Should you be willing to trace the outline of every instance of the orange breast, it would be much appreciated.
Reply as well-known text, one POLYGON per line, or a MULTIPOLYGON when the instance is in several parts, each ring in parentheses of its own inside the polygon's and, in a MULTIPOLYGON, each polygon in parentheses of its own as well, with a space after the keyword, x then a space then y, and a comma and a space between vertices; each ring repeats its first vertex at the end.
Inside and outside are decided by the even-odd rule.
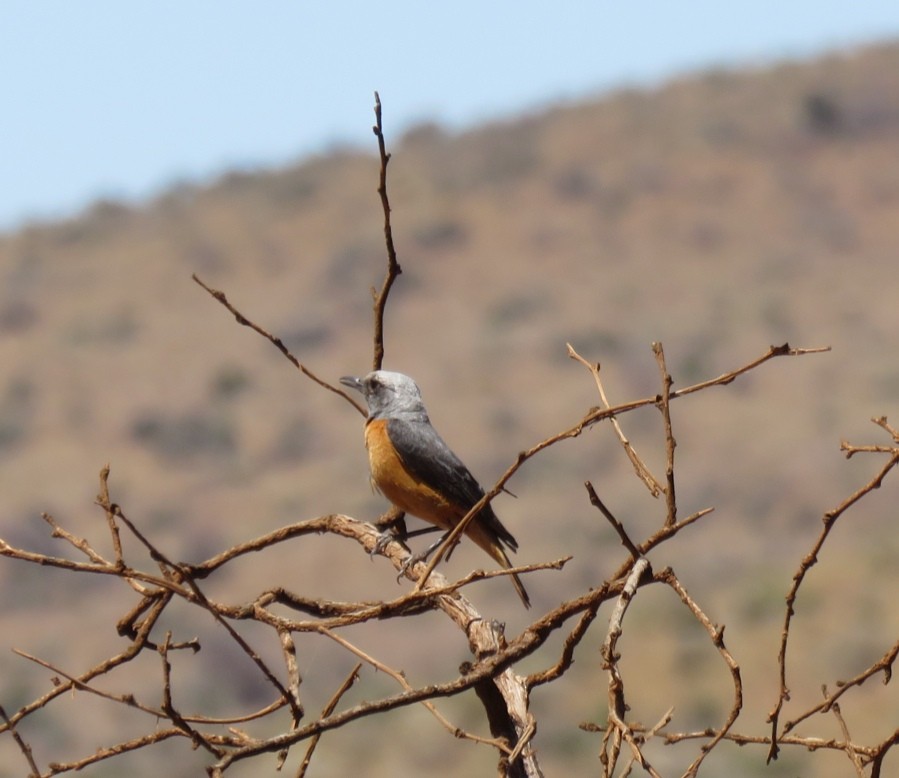
POLYGON ((407 471, 389 439, 387 431, 387 420, 376 419, 368 422, 365 428, 365 439, 369 457, 372 480, 380 491, 398 508, 447 530, 452 528, 465 513, 450 503, 430 485, 418 480, 407 471))

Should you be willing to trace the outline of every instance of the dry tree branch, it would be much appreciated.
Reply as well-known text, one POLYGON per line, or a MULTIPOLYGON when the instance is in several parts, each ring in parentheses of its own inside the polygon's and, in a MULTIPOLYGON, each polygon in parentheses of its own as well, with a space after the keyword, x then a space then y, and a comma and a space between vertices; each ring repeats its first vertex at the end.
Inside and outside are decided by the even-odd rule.
MULTIPOLYGON (((507 482, 526 462, 545 449, 562 441, 578 437, 588 428, 605 419, 657 403, 659 398, 653 397, 620 404, 611 408, 593 408, 574 426, 550 436, 518 454, 516 459, 477 503, 468 512, 434 552, 418 585, 419 589, 424 586, 430 574, 462 534, 470 521, 505 488, 507 482)), ((830 351, 830 347, 792 348, 788 343, 778 347, 771 346, 764 355, 739 368, 712 379, 670 393, 670 399, 674 399, 715 386, 728 385, 741 375, 754 369, 775 357, 814 354, 830 351)))
MULTIPOLYGON (((435 575, 436 586, 387 604, 335 603, 300 604, 323 615, 336 626, 408 611, 432 603, 440 605, 468 630, 476 656, 492 658, 497 664, 485 668, 481 662, 455 685, 409 691, 409 696, 396 696, 338 714, 330 714, 311 727, 297 727, 298 716, 295 710, 291 731, 279 740, 259 741, 247 737, 226 739, 200 732, 186 724, 193 719, 175 710, 169 699, 164 717, 177 725, 173 733, 168 731, 152 743, 179 734, 190 737, 203 747, 223 755, 211 773, 218 774, 229 764, 265 751, 284 751, 290 744, 362 717, 417 701, 459 692, 488 682, 506 687, 507 700, 520 696, 515 727, 519 739, 512 756, 522 755, 534 768, 529 774, 539 774, 531 752, 525 748, 535 729, 526 711, 527 690, 562 675, 600 605, 620 589, 621 584, 602 588, 564 604, 529 627, 525 643, 520 638, 498 651, 473 638, 470 628, 481 621, 477 615, 462 609, 457 595, 447 596, 470 581, 500 573, 475 573, 451 585, 435 575), (563 653, 554 666, 520 680, 509 670, 516 661, 536 650, 564 621, 580 612, 580 618, 566 640, 563 653), (226 754, 217 747, 220 742, 230 749, 226 754)), ((176 564, 146 538, 109 497, 105 476, 101 478, 101 495, 98 502, 106 513, 109 525, 117 534, 119 521, 131 530, 159 565, 163 576, 149 574, 127 567, 121 559, 111 562, 85 551, 94 562, 83 563, 24 552, 0 541, 0 553, 41 564, 52 564, 80 572, 114 574, 131 584, 140 583, 144 598, 120 623, 133 631, 144 630, 141 646, 155 647, 148 639, 154 608, 158 613, 175 596, 208 610, 216 619, 253 618, 281 630, 320 631, 324 623, 288 621, 271 616, 266 609, 266 603, 292 601, 284 591, 271 591, 249 606, 232 607, 209 601, 195 582, 240 556, 292 538, 327 531, 353 538, 372 551, 380 536, 375 528, 335 514, 293 525, 244 543, 197 565, 176 564), (146 613, 146 617, 134 628, 134 620, 146 613)), ((665 527, 642 544, 626 543, 627 534, 621 526, 622 539, 632 556, 621 575, 633 566, 635 552, 644 553, 706 513, 702 511, 674 525, 665 527)), ((512 466, 507 477, 526 459, 555 442, 580 434, 581 426, 541 442, 512 466)), ((283 697, 269 708, 274 709, 291 700, 297 706, 296 687, 281 688, 283 697)), ((397 566, 408 553, 399 543, 385 553, 397 566)), ((128 741, 103 754, 127 751, 138 741, 128 741)), ((517 568, 521 571, 559 565, 561 561, 517 568)), ((59 535, 84 551, 78 540, 62 531, 59 535)), ((196 717, 198 723, 211 723, 211 719, 196 717)), ((600 420, 587 416, 586 425, 600 420)), ((164 643, 163 652, 171 649, 164 643)))
POLYGON ((663 347, 660 342, 653 342, 652 347, 660 371, 662 390, 657 406, 662 414, 665 434, 666 448, 666 481, 667 485, 664 491, 666 496, 667 513, 665 525, 671 526, 677 523, 677 510, 674 471, 674 459, 676 443, 673 433, 670 411, 671 388, 673 380, 667 369, 663 347))
POLYGON ((78 537, 58 525, 52 515, 43 512, 40 517, 52 528, 51 537, 64 539, 90 559, 91 563, 108 567, 112 564, 90 546, 86 539, 78 537))
POLYGON ((376 122, 372 129, 377 139, 380 164, 378 192, 384 216, 384 232, 387 255, 387 272, 379 294, 371 289, 374 302, 374 341, 373 370, 381 369, 384 357, 384 316, 389 293, 396 278, 403 272, 398 262, 391 225, 391 210, 387 188, 387 169, 391 156, 387 151, 383 132, 381 103, 379 94, 375 91, 375 112, 376 122))
MULTIPOLYGON (((67 772, 78 772, 87 767, 108 759, 113 759, 128 753, 146 748, 176 737, 183 737, 184 733, 177 727, 158 730, 111 746, 98 748, 94 753, 77 760, 64 763, 52 762, 48 765, 49 772, 40 774, 40 778, 46 778, 67 772)), ((217 740, 225 742, 224 738, 211 738, 217 740)))
POLYGON ((299 690, 302 683, 302 679, 297 662, 296 647, 291 633, 286 630, 279 630, 278 633, 284 657, 288 680, 287 687, 295 704, 293 708, 294 723, 298 722, 304 713, 299 690))
MULTIPOLYGON (((378 671, 390 676, 404 691, 413 691, 414 687, 407 681, 403 673, 380 661, 328 628, 322 628, 320 632, 378 671)), ((435 719, 455 737, 493 746, 509 754, 511 750, 501 741, 483 738, 452 724, 436 707, 431 701, 426 699, 421 702, 435 719)))
POLYGON ((899 444, 899 429, 894 428, 889 424, 886 416, 872 418, 872 422, 880 426, 891 435, 892 438, 895 443, 899 444))
MULTIPOLYGON (((631 728, 633 732, 640 732, 640 742, 645 743, 656 736, 671 720, 673 716, 674 707, 670 707, 663 715, 653 726, 647 729, 643 730, 633 726, 631 728)), ((629 757, 624 766, 623 776, 629 775, 633 765, 637 761, 636 756, 632 753, 629 757)))
POLYGON ((40 666, 54 673, 56 677, 61 677, 70 682, 72 690, 82 691, 115 702, 131 707, 156 717, 162 718, 166 715, 161 709, 141 703, 131 693, 121 694, 115 694, 104 691, 72 675, 51 662, 32 655, 20 649, 13 648, 13 652, 19 656, 40 666))
POLYGON ((677 397, 703 390, 712 386, 721 386, 728 385, 741 375, 750 371, 771 359, 782 356, 795 356, 831 352, 831 346, 804 348, 794 348, 786 343, 781 346, 770 346, 768 352, 740 368, 712 379, 673 392, 671 397, 677 397))
POLYGON ((636 759, 644 769, 652 775, 658 776, 642 754, 630 728, 625 722, 627 708, 624 695, 624 685, 618 665, 617 642, 623 630, 622 625, 623 618, 642 578, 650 569, 648 559, 640 558, 635 563, 618 597, 609 622, 609 627, 601 651, 603 667, 609 674, 608 689, 608 711, 609 725, 606 730, 600 760, 603 766, 603 778, 612 778, 617 763, 622 741, 629 744, 636 759))
MULTIPOLYGON (((780 743, 799 747, 810 752, 821 750, 828 750, 845 752, 848 748, 869 759, 873 758, 879 747, 874 748, 831 738, 827 739, 818 737, 805 737, 793 735, 788 735, 779 739, 780 743)), ((770 737, 744 734, 729 731, 721 740, 742 746, 747 745, 770 745, 770 737)), ((665 743, 672 744, 692 740, 705 740, 713 736, 714 731, 709 729, 699 731, 676 733, 665 733, 665 743)))
MULTIPOLYGON (((615 415, 608 417, 618 437, 640 480, 644 482, 652 495, 657 497, 664 489, 639 456, 622 429, 615 415)), ((600 363, 590 363, 578 353, 570 343, 565 343, 569 357, 580 363, 590 371, 594 378, 595 383, 602 402, 602 407, 609 410, 611 406, 608 400, 600 375, 600 363)))
MULTIPOLYGON (((185 583, 191 591, 195 602, 209 612, 257 667, 266 679, 288 703, 297 719, 302 718, 302 711, 294 697, 283 685, 267 665, 251 647, 247 641, 238 633, 218 611, 202 591, 185 566, 179 565, 170 560, 147 538, 143 535, 124 513, 118 505, 111 503, 103 508, 113 513, 118 520, 123 522, 148 551, 153 559, 158 562, 166 578, 175 580, 178 584, 185 583)), ((100 476, 108 478, 108 468, 100 476)))
MULTIPOLYGON (((479 503, 475 505, 463 520, 465 521, 478 512, 500 492, 515 472, 525 463, 543 450, 564 440, 578 437, 587 429, 600 421, 650 405, 655 405, 658 401, 657 396, 620 404, 612 407, 591 409, 576 425, 550 436, 518 454, 515 462, 511 465, 507 469, 479 503)), ((674 399, 716 386, 723 386, 731 383, 738 377, 777 357, 788 356, 799 356, 821 353, 830 351, 830 347, 793 348, 788 343, 777 347, 771 346, 765 354, 738 368, 722 375, 670 393, 670 398, 674 399)))
MULTIPOLYGON (((641 552, 633 542, 622 524, 616 518, 600 499, 591 482, 587 480, 585 487, 588 493, 589 500, 592 505, 597 508, 612 526, 623 544, 630 554, 634 563, 642 556, 641 552)), ((616 575, 615 578, 620 577, 616 575)))
POLYGON ((724 626, 716 626, 689 595, 672 570, 667 569, 657 576, 675 591, 683 602, 708 633, 716 649, 721 656, 731 674, 734 698, 731 708, 723 725, 716 731, 712 730, 713 737, 709 743, 704 746, 700 753, 683 774, 683 778, 693 778, 697 773, 700 765, 711 750, 723 739, 733 726, 743 707, 743 690, 741 672, 738 664, 726 647, 724 641, 724 626))
MULTIPOLYGON (((124 568, 123 552, 120 535, 120 531, 112 511, 107 509, 105 513, 115 556, 115 563, 117 567, 124 568)), ((110 466, 108 462, 101 470, 100 475, 100 491, 95 501, 98 505, 111 507, 112 503, 109 496, 108 487, 108 481, 110 470, 110 466)))
POLYGON ((841 441, 840 449, 846 452, 847 460, 857 453, 881 453, 896 454, 899 443, 899 431, 891 426, 888 422, 886 416, 871 418, 872 422, 886 431, 892 438, 895 445, 891 446, 878 445, 858 446, 852 445, 845 441, 841 441))
MULTIPOLYGON (((233 763, 265 753, 275 752, 318 733, 335 729, 362 718, 429 699, 456 695, 471 688, 485 680, 501 681, 515 663, 537 651, 555 631, 570 618, 615 596, 622 590, 623 582, 604 585, 563 603, 551 612, 538 619, 516 638, 506 644, 498 635, 496 625, 483 619, 465 600, 459 597, 438 597, 440 608, 466 631, 478 661, 469 672, 452 681, 418 688, 372 701, 361 703, 351 708, 307 724, 295 731, 248 743, 228 754, 211 769, 211 775, 219 775, 233 763)), ((530 725, 522 721, 521 732, 525 735, 530 725)), ((515 683, 517 688, 524 690, 524 679, 515 683)))
POLYGON ((884 684, 889 683, 892 676, 892 667, 899 655, 899 640, 882 656, 882 658, 851 679, 838 682, 838 688, 833 692, 825 695, 824 700, 791 720, 784 723, 781 736, 791 731, 799 724, 816 714, 826 712, 850 689, 862 686, 871 677, 882 672, 884 676, 884 684))
MULTIPOLYGON (((381 103, 379 95, 375 91, 375 112, 376 122, 372 129, 378 141, 380 165, 378 191, 384 215, 384 232, 387 251, 387 273, 380 292, 371 291, 374 301, 374 347, 373 370, 380 369, 384 356, 384 316, 390 290, 397 277, 403 272, 398 262, 391 225, 391 210, 387 188, 387 169, 391 156, 386 150, 386 144, 383 132, 381 103)), ((268 340, 301 372, 320 386, 344 398, 365 417, 366 411, 358 401, 338 386, 333 385, 320 378, 296 358, 280 339, 241 313, 228 299, 225 293, 209 286, 194 273, 192 279, 231 313, 239 324, 249 327, 268 340)))
MULTIPOLYGON (((848 745, 854 741, 850 734, 847 723, 842 715, 840 707, 838 703, 833 703, 830 709, 834 716, 837 720, 842 734, 847 744, 846 753, 855 770, 857 778, 864 778, 863 765, 859 756, 853 748, 848 745)), ((822 687, 822 693, 826 698, 828 694, 826 687, 822 687)))
MULTIPOLYGON (((576 625, 566 637, 560 657, 556 664, 546 670, 530 675, 526 682, 529 689, 542 684, 551 682, 567 672, 573 661, 574 650, 583 638, 596 615, 600 603, 596 603, 596 607, 587 608, 576 625)), ((631 559, 627 564, 627 568, 623 568, 608 580, 617 580, 623 577, 632 564, 636 564, 643 556, 630 538, 623 526, 600 500, 592 484, 588 480, 585 484, 591 504, 598 508, 605 518, 610 522, 631 555, 631 559)))
POLYGON ((33 752, 31 748, 24 740, 8 717, 4 707, 0 703, 0 717, 5 723, 7 730, 11 732, 13 738, 28 764, 31 772, 27 778, 38 778, 40 771, 34 760, 33 752))
MULTIPOLYGON (((223 741, 214 739, 188 725, 188 718, 174 707, 171 698, 171 683, 166 656, 171 647, 171 639, 169 635, 159 649, 164 662, 163 699, 163 708, 146 710, 156 717, 166 718, 175 724, 175 731, 187 736, 197 744, 214 752, 222 755, 223 760, 229 757, 216 746, 221 742, 227 744, 229 748, 246 749, 257 741, 244 738, 242 742, 232 739, 223 741)), ((487 653, 493 652, 498 641, 492 639, 488 646, 474 637, 486 623, 483 619, 460 600, 457 596, 441 598, 445 603, 449 603, 456 612, 456 617, 459 622, 468 625, 469 636, 475 646, 480 646, 480 651, 487 653)), ((164 591, 165 597, 157 599, 154 606, 158 612, 177 593, 186 600, 202 607, 210 612, 214 617, 221 618, 221 613, 227 610, 224 606, 208 601, 202 593, 192 587, 178 589, 173 587, 164 591)), ((138 533, 150 551, 153 558, 167 569, 167 573, 178 578, 184 571, 169 560, 148 538, 138 533)), ((108 662, 94 669, 92 673, 73 680, 68 688, 84 688, 92 691, 86 681, 113 665, 108 662)), ((118 746, 88 760, 72 764, 87 764, 94 760, 127 750, 149 741, 130 742, 126 744, 118 746)), ((475 672, 471 673, 464 686, 459 686, 458 692, 494 675, 483 672, 478 668, 475 672)), ((116 505, 115 517, 130 528, 134 529, 122 510, 116 505)), ((308 728, 305 732, 292 732, 297 738, 283 744, 284 748, 310 734, 308 728)), ((154 578, 146 574, 140 574, 143 579, 161 584, 169 582, 163 578, 154 578)), ((124 580, 135 572, 126 566, 120 573, 120 577, 124 580)), ((147 618, 141 624, 147 635, 154 620, 147 618)), ((141 636, 141 645, 149 645, 146 634, 141 636)), ((132 702, 124 696, 114 701, 126 703, 132 702)), ((11 720, 8 726, 15 726, 15 721, 11 720)), ((20 711, 19 718, 27 712, 20 711)), ((367 528, 375 535, 373 528, 367 528)), ((316 631, 322 631, 319 624, 316 631)), ((205 723, 205 717, 198 720, 205 723)), ((152 742, 161 740, 162 736, 152 742)), ((424 692, 422 699, 428 694, 424 692)), ((499 669, 496 673, 505 671, 499 669)))
POLYGON ((7 720, 6 724, 0 726, 0 733, 11 727, 15 726, 18 722, 35 711, 46 706, 53 699, 82 685, 86 685, 94 678, 107 674, 113 669, 132 660, 139 655, 148 643, 150 631, 162 613, 167 603, 167 599, 161 598, 151 609, 138 634, 133 640, 130 646, 120 653, 101 662, 76 678, 66 683, 60 683, 37 699, 21 708, 7 720))
POLYGON ((882 763, 886 755, 892 747, 899 745, 899 728, 897 728, 890 737, 886 738, 871 754, 871 762, 872 767, 871 778, 881 778, 882 763))
POLYGON ((281 339, 273 335, 263 328, 246 317, 230 303, 225 293, 209 286, 194 273, 192 279, 230 312, 239 324, 250 328, 267 339, 299 370, 318 385, 329 391, 342 397, 353 406, 364 416, 366 412, 356 399, 339 387, 335 386, 320 378, 303 364, 289 351, 281 339))
MULTIPOLYGON (((175 595, 208 611, 218 620, 246 615, 219 603, 212 603, 197 586, 191 575, 189 566, 176 564, 131 522, 121 507, 109 500, 103 509, 132 531, 160 567, 161 575, 152 576, 123 565, 118 575, 125 581, 135 578, 160 588, 157 598, 143 597, 139 608, 131 608, 126 617, 119 621, 131 624, 149 608, 160 611, 175 595)), ((488 634, 493 629, 457 595, 441 596, 438 590, 427 593, 449 609, 459 624, 465 627, 477 656, 493 655, 502 642, 494 636, 487 640, 477 637, 480 633, 488 634)), ((222 753, 216 746, 217 742, 188 725, 189 718, 174 707, 171 698, 171 683, 166 655, 173 646, 168 635, 159 650, 164 662, 163 706, 161 710, 145 710, 157 717, 166 718, 176 725, 176 730, 187 736, 197 744, 216 753, 222 753)), ((373 527, 356 522, 356 539, 367 542, 372 549, 378 538, 378 533, 373 527)), ((507 673, 506 666, 492 673, 482 673, 479 668, 469 674, 464 688, 507 673)), ((332 519, 331 528, 338 528, 340 535, 353 536, 348 527, 351 521, 345 517, 325 517, 332 519)), ((257 620, 275 625, 283 631, 286 627, 278 621, 264 618, 264 608, 252 607, 257 620)), ((534 726, 524 722, 518 748, 519 753, 534 726)), ((270 543, 279 542, 292 533, 275 532, 265 538, 270 543)), ((254 741, 244 738, 243 742, 231 740, 227 741, 229 747, 245 748, 254 741)), ((398 563, 401 554, 407 553, 398 543, 390 543, 400 550, 387 549, 398 563)), ((207 571, 224 563, 219 557, 213 565, 196 565, 198 571, 207 571)), ((155 620, 145 617, 139 626, 147 633, 155 620)), ((244 545, 244 550, 261 550, 263 545, 257 542, 244 545)), ((343 625, 356 621, 353 613, 348 613, 342 620, 343 625)), ((308 630, 322 631, 322 623, 309 623, 308 630)), ((551 632, 546 632, 529 650, 535 650, 551 632)), ((444 588, 447 593, 459 587, 459 583, 444 588)), ((321 532, 326 524, 318 522, 314 529, 321 532)), ((41 564, 40 555, 36 555, 28 560, 41 564)), ((142 645, 151 646, 151 642, 142 635, 142 645)), ((291 623, 288 628, 301 628, 302 625, 291 623)), ((248 651, 237 635, 238 643, 248 651)), ((398 608, 393 612, 399 614, 404 611, 398 608)), ((233 637, 233 628, 226 627, 233 637)), ((304 733, 295 733, 300 740, 304 733)), ((357 611, 366 607, 359 604, 357 611)), ((205 718, 199 718, 200 723, 205 723, 205 718)), ((301 529, 309 530, 309 524, 301 529)), ((232 559, 237 555, 233 554, 227 558, 232 559)), ((440 576, 434 576, 439 583, 440 576)), ((116 701, 127 702, 124 698, 116 701)))
MULTIPOLYGON (((323 708, 320 717, 325 717, 331 715, 336 707, 339 701, 356 682, 359 678, 359 673, 362 667, 362 663, 357 663, 323 708)), ((320 733, 310 738, 310 742, 306 752, 296 774, 297 778, 303 778, 311 762, 312 756, 321 738, 320 733)), ((283 759, 281 763, 283 766, 283 759)))
MULTIPOLYGON (((292 633, 285 629, 278 629, 277 631, 282 649, 287 677, 287 688, 293 700, 291 722, 291 730, 295 730, 299 725, 304 712, 299 690, 302 680, 297 661, 296 648, 292 633)), ((316 737, 310 745, 302 764, 307 766, 318 741, 316 737)), ((278 754, 277 769, 281 770, 288 756, 289 749, 285 749, 278 754)), ((345 684, 347 690, 357 676, 355 672, 345 684)), ((342 694, 333 698, 334 707, 342 694)), ((305 770, 305 767, 301 767, 301 772, 305 770)))
POLYGON ((162 697, 161 708, 166 718, 187 736, 196 748, 204 748, 214 756, 220 758, 225 753, 223 749, 214 745, 188 723, 173 704, 171 685, 171 665, 168 658, 168 652, 172 635, 171 631, 167 631, 163 641, 158 650, 161 659, 163 680, 162 687, 162 697))
POLYGON ((871 480, 835 508, 825 513, 822 519, 823 527, 810 552, 801 560, 800 565, 793 577, 793 582, 786 597, 786 607, 778 657, 778 668, 779 690, 777 701, 768 716, 768 721, 771 725, 771 743, 767 758, 768 763, 778 757, 778 727, 780 715, 784 704, 789 698, 790 694, 786 678, 786 657, 790 631, 799 589, 809 571, 818 562, 818 556, 834 525, 841 516, 867 494, 879 487, 886 476, 899 462, 899 450, 892 449, 890 459, 871 480))
POLYGON ((525 685, 528 690, 543 684, 550 683, 563 675, 573 664, 574 651, 586 634, 587 630, 597 615, 599 607, 603 604, 603 600, 597 600, 584 610, 580 618, 573 629, 567 634, 559 660, 552 666, 542 671, 533 673, 526 678, 525 685))

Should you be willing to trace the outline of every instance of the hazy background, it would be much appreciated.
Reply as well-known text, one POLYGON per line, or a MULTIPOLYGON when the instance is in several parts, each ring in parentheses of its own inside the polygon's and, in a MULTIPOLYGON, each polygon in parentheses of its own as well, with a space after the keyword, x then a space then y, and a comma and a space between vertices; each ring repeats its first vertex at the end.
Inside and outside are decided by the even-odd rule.
MULTIPOLYGON (((652 396, 660 389, 650 343, 662 340, 676 388, 737 368, 777 344, 834 347, 829 354, 777 361, 730 385, 674 404, 680 516, 711 506, 714 513, 651 555, 654 567, 671 566, 727 637, 749 691, 739 730, 762 736, 777 692, 776 651, 790 579, 820 530, 822 514, 864 484, 882 463, 874 457, 843 458, 838 442, 888 443, 871 416, 896 416, 899 273, 899 35, 892 6, 811 3, 671 6, 557 5, 551 15, 507 4, 426 10, 416 5, 300 12, 294 6, 154 5, 151 11, 59 3, 3 11, 4 132, 0 287, 0 537, 25 548, 75 556, 39 519, 44 511, 109 555, 105 518, 93 504, 100 467, 110 463, 112 498, 171 558, 195 561, 285 524, 336 511, 369 520, 385 508, 369 487, 359 414, 297 373, 269 343, 242 327, 189 278, 197 272, 328 381, 371 364, 371 287, 383 278, 384 253, 372 119, 373 89, 384 99, 394 232, 403 269, 387 311, 387 366, 417 377, 435 424, 483 482, 492 483, 526 447, 577 422, 597 400, 591 376, 565 356, 566 341, 602 367, 612 402, 652 396)), ((640 485, 606 424, 529 461, 494 507, 520 542, 523 563, 575 555, 564 571, 528 576, 535 611, 526 615, 505 580, 471 589, 473 602, 516 634, 533 617, 600 582, 623 561, 620 543, 585 498, 588 478, 636 539, 658 528, 665 508, 640 485)), ((895 477, 840 521, 800 594, 789 666, 794 714, 880 658, 899 633, 895 477)), ((124 647, 113 624, 135 601, 126 587, 0 559, 0 702, 11 712, 49 687, 51 674, 10 653, 17 646, 75 673, 124 647)), ((650 588, 632 606, 621 646, 632 716, 648 724, 677 704, 673 729, 718 727, 731 702, 728 675, 707 638, 669 593, 650 588)), ((370 560, 353 544, 312 537, 232 565, 206 582, 211 595, 239 604, 274 586, 333 598, 392 597, 403 590, 382 558, 370 560)), ((362 758, 385 774, 486 775, 496 768, 491 750, 458 742, 412 708, 323 738, 310 775, 352 775, 362 758)), ((564 682, 533 695, 539 750, 548 775, 595 773, 597 738, 576 725, 603 719, 607 689, 596 660, 607 613, 602 611, 564 682)), ((212 624, 176 608, 159 627, 204 643, 197 657, 179 656, 174 669, 179 705, 224 716, 260 708, 271 700, 255 669, 212 624)), ((108 703, 75 694, 20 727, 39 761, 77 757, 153 726, 108 703)), ((463 637, 438 618, 354 629, 351 638, 419 684, 451 674, 469 655, 463 637)), ((725 747, 716 753, 709 775, 837 778, 847 773, 845 755, 790 753, 768 768, 761 750, 725 747)), ((875 683, 845 696, 842 709, 854 738, 875 744, 899 721, 896 685, 875 683)), ((324 642, 303 640, 298 651, 307 711, 320 710, 353 663, 324 642)), ((180 742, 85 775, 201 775, 205 756, 180 742)), ((620 421, 656 476, 664 473, 659 414, 651 407, 620 421)), ((159 663, 150 657, 106 688, 158 701, 159 663)), ((485 733, 482 709, 470 694, 440 704, 458 726, 485 733)), ((683 768, 696 744, 669 748, 654 742, 648 751, 664 776, 683 768)), ((345 704, 392 691, 383 677, 367 671, 345 704)), ((465 545, 444 568, 459 576, 490 561, 465 545)), ((277 665, 280 650, 272 635, 246 627, 253 646, 277 665)), ((24 762, 9 737, 0 737, 0 772, 24 762)), ((555 662, 560 640, 521 667, 528 672, 555 662)), ((840 737, 835 719, 810 721, 808 733, 840 737)), ((153 563, 128 542, 129 560, 152 569, 153 563)), ((270 761, 236 776, 274 773, 270 761)))

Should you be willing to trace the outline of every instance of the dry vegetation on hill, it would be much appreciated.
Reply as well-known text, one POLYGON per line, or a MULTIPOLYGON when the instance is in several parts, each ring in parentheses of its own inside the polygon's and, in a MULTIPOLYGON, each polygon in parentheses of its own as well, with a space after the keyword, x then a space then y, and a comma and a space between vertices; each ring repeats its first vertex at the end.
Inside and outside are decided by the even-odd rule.
MULTIPOLYGON (((391 145, 393 227, 402 269, 387 315, 387 367, 409 373, 419 381, 435 424, 485 485, 493 483, 522 449, 575 422, 596 400, 592 379, 566 355, 566 341, 601 366, 612 404, 660 391, 650 342, 662 341, 676 388, 735 369, 776 344, 834 347, 831 353, 773 362, 732 385, 675 403, 681 515, 714 505, 715 514, 652 561, 657 569, 671 564, 740 651, 745 684, 759 692, 746 702, 744 729, 760 734, 777 690, 776 647, 790 578, 820 530, 822 515, 873 476, 872 461, 841 455, 839 441, 879 442, 871 416, 895 416, 899 385, 899 45, 884 46, 751 72, 708 72, 649 91, 628 91, 455 135, 424 124, 391 145)), ((234 322, 190 277, 196 272, 328 381, 370 366, 371 288, 382 278, 384 249, 375 155, 339 150, 276 172, 229 174, 208 188, 183 185, 139 209, 105 201, 66 223, 29 226, 0 238, 0 537, 17 546, 61 553, 39 514, 46 511, 79 536, 97 537, 106 522, 93 504, 100 467, 109 462, 114 500, 172 559, 195 561, 289 523, 333 512, 373 520, 386 506, 369 488, 359 415, 294 371, 270 344, 234 322)), ((523 564, 575 554, 563 571, 532 573, 527 581, 538 613, 605 577, 620 564, 621 546, 587 500, 581 484, 590 479, 617 516, 640 538, 659 525, 660 505, 637 483, 609 428, 601 424, 576 440, 551 448, 519 471, 494 506, 520 542, 523 564)), ((807 699, 878 660, 899 635, 895 477, 838 527, 802 591, 792 647, 795 698, 807 699)), ((108 594, 102 582, 0 558, 0 701, 8 714, 45 688, 48 674, 7 650, 16 646, 77 672, 104 654, 126 600, 108 594)), ((703 727, 730 705, 721 678, 703 672, 714 654, 662 597, 648 594, 630 616, 637 626, 622 652, 655 703, 680 700, 678 728, 703 727)), ((272 585, 333 598, 394 597, 400 591, 385 563, 326 540, 314 556, 284 543, 262 566, 249 557, 213 587, 240 600, 272 585)), ((382 774, 484 775, 496 766, 489 749, 453 742, 409 707, 393 715, 402 752, 380 755, 382 774)), ((600 719, 604 693, 585 680, 580 696, 544 699, 537 745, 547 775, 595 771, 598 737, 577 730, 578 721, 600 719)), ((241 709, 265 703, 253 666, 228 646, 204 653, 210 675, 189 678, 183 693, 241 709)), ((463 642, 434 621, 433 644, 421 645, 420 627, 366 636, 370 650, 394 657, 411 678, 429 677, 450 652, 452 672, 468 656, 463 642)), ((45 758, 92 751, 119 723, 119 710, 95 701, 89 733, 77 725, 79 698, 28 736, 45 758)), ((731 749, 716 769, 739 776, 848 775, 846 755, 822 755, 811 771, 794 752, 765 768, 763 750, 731 749)), ((843 708, 872 743, 899 725, 896 684, 867 689, 843 708)), ((380 731, 359 726, 322 742, 318 775, 348 774, 363 747, 376 750, 380 731)), ((329 663, 325 643, 300 658, 310 710, 319 709, 347 669, 329 663)), ((529 622, 503 580, 473 588, 469 595, 513 635, 529 622)), ((657 412, 651 408, 621 421, 655 472, 664 473, 657 412)), ((482 727, 477 702, 458 698, 446 707, 468 730, 482 727)), ((477 551, 462 547, 443 568, 451 577, 485 565, 477 551)), ((183 770, 166 763, 167 775, 198 776, 203 760, 182 744, 183 770)), ((22 762, 11 739, 0 734, 0 765, 22 762)), ((674 745, 656 756, 663 775, 683 761, 674 745)), ((598 645, 583 650, 577 672, 591 679, 598 645)), ((160 775, 147 754, 127 774, 160 775)), ((177 629, 202 631, 186 612, 177 629)), ((636 712, 656 721, 667 706, 636 712)), ((123 774, 109 766, 92 775, 123 774)))

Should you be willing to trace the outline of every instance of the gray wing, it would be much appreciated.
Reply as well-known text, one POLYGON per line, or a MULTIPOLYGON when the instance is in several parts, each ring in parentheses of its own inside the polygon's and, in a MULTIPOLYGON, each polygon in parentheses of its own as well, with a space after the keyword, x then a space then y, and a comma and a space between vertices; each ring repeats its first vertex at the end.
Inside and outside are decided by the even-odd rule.
MULTIPOLYGON (((429 423, 390 419, 387 425, 389 437, 405 467, 413 476, 444 494, 468 512, 484 495, 484 491, 475 478, 429 423)), ((494 532, 498 538, 514 551, 519 546, 513 535, 503 526, 490 505, 486 505, 475 519, 494 532)))

